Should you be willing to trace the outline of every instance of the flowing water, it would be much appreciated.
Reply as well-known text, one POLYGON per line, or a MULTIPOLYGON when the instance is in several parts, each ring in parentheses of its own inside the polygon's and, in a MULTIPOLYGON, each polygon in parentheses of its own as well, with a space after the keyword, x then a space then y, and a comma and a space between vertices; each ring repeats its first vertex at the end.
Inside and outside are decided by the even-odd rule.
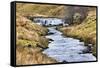
MULTIPOLYGON (((80 40, 68 37, 64 37, 61 32, 55 29, 55 27, 48 27, 49 31, 50 34, 51 32, 51 34, 46 36, 46 38, 48 38, 54 41, 50 41, 49 46, 48 44, 49 48, 48 48, 42 52, 47 55, 48 55, 48 56, 53 58, 57 60, 59 62, 74 62, 89 61, 96 61, 96 57, 94 56, 93 55, 93 54, 88 52, 84 52, 84 51, 88 51, 88 49, 85 45, 84 47, 84 42, 80 42, 80 40)), ((62 23, 64 24, 64 21, 60 19, 54 18, 38 18, 34 19, 35 23, 37 20, 37 24, 44 25, 48 25, 46 26, 51 25, 58 25, 62 23)))
POLYGON ((43 51, 43 53, 47 54, 48 56, 53 58, 57 60, 59 62, 73 62, 88 61, 95 61, 96 60, 95 56, 92 55, 92 53, 84 53, 83 51, 87 50, 87 48, 88 47, 84 46, 84 42, 80 42, 80 40, 68 37, 64 37, 61 32, 57 30, 53 27, 49 27, 48 30, 49 28, 49 33, 53 33, 51 35, 47 35, 46 37, 53 40, 54 41, 51 41, 50 45, 49 43, 49 48, 43 51))

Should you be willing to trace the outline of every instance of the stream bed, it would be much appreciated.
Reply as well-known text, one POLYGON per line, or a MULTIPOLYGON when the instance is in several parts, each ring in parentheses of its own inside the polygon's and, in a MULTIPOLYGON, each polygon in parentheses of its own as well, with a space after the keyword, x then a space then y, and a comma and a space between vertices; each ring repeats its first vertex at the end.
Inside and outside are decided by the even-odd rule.
POLYGON ((66 25, 63 20, 64 19, 52 18, 34 18, 34 21, 38 23, 37 24, 41 25, 50 26, 50 25, 55 27, 48 27, 48 29, 49 31, 47 36, 45 37, 47 38, 51 40, 52 41, 48 41, 50 42, 47 49, 44 50, 43 53, 54 59, 58 62, 77 62, 92 61, 96 61, 96 57, 94 56, 93 55, 91 52, 88 51, 90 51, 86 45, 85 47, 85 43, 77 39, 76 39, 69 37, 65 37, 61 34, 63 33, 55 29, 56 27, 57 26, 61 24, 66 25))
POLYGON ((87 52, 85 53, 83 52, 87 50, 87 47, 83 45, 86 44, 84 42, 80 42, 80 40, 68 37, 64 37, 61 32, 55 29, 55 27, 49 27, 48 30, 49 28, 49 33, 53 33, 51 34, 46 36, 46 38, 52 39, 52 41, 50 41, 50 42, 47 49, 44 50, 43 53, 49 56, 50 57, 51 57, 57 61, 58 62, 80 62, 84 61, 82 62, 87 61, 96 61, 96 57, 94 56, 92 55, 94 54, 87 52))

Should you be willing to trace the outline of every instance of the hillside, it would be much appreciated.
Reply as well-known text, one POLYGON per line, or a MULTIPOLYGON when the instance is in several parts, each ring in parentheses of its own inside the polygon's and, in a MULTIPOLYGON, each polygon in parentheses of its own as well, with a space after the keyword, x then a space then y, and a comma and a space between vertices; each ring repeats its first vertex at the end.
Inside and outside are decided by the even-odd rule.
POLYGON ((16 64, 18 65, 37 64, 39 64, 52 63, 56 62, 55 60, 42 53, 43 50, 48 47, 48 39, 47 39, 44 37, 48 31, 47 29, 41 26, 34 23, 26 18, 21 16, 17 13, 17 15, 16 22, 17 20, 16 27, 16 33, 17 31, 16 40, 16 64))
POLYGON ((83 41, 85 41, 86 45, 89 44, 93 44, 93 54, 96 55, 96 9, 95 9, 91 11, 89 11, 87 16, 83 21, 82 23, 78 25, 74 25, 67 27, 62 28, 60 29, 64 34, 64 35, 76 38, 81 39, 83 41))
POLYGON ((49 41, 46 37, 45 39, 45 35, 46 35, 48 31, 47 28, 40 25, 38 25, 34 22, 30 21, 32 20, 27 19, 27 16, 47 16, 45 17, 50 16, 55 16, 53 15, 58 16, 59 14, 61 15, 62 13, 58 10, 60 10, 64 7, 61 6, 59 7, 55 5, 54 6, 46 5, 48 6, 43 5, 29 4, 27 4, 17 3, 16 8, 16 16, 17 14, 16 21, 17 21, 16 26, 17 35, 16 38, 17 36, 16 40, 17 40, 16 44, 17 46, 16 51, 16 55, 17 59, 16 57, 17 60, 16 61, 17 65, 21 65, 34 64, 41 64, 56 63, 57 61, 53 59, 42 53, 43 50, 47 48, 48 48, 49 41), (55 13, 57 12, 59 11, 59 13, 55 13))
MULTIPOLYGON (((78 6, 72 7, 74 6, 51 5, 33 4, 21 3, 17 3, 16 8, 16 34, 17 32, 16 39, 16 61, 17 65, 38 64, 44 64, 53 63, 57 63, 57 61, 52 58, 47 56, 47 55, 42 53, 44 50, 48 48, 48 44, 50 44, 50 42, 54 42, 55 41, 51 39, 46 37, 49 34, 55 34, 47 32, 51 30, 47 29, 49 27, 45 27, 41 25, 36 24, 35 21, 33 23, 33 17, 39 16, 44 17, 59 17, 63 19, 64 20, 64 24, 68 24, 67 26, 65 25, 66 26, 60 25, 62 26, 56 26, 62 33, 64 35, 68 37, 76 38, 80 40, 80 41, 84 41, 86 46, 88 47, 89 44, 92 44, 92 52, 96 57, 96 8, 85 7, 81 6, 82 7, 78 6), (32 22, 31 20, 32 17, 32 22)), ((57 21, 56 21, 57 23, 59 22, 57 21)))
POLYGON ((24 16, 38 16, 49 17, 47 16, 52 17, 63 17, 64 13, 63 15, 64 9, 63 11, 64 6, 54 5, 49 5, 35 4, 27 4, 17 3, 17 8, 16 8, 18 13, 22 14, 24 16))

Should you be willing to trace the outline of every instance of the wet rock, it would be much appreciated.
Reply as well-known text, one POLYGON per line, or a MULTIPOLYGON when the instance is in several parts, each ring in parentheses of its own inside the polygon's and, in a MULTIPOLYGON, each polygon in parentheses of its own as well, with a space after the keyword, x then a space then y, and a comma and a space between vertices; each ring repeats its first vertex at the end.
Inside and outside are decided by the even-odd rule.
POLYGON ((64 60, 62 63, 66 63, 68 62, 64 60))
POLYGON ((49 35, 55 34, 52 32, 48 32, 48 36, 49 35))
POLYGON ((48 42, 51 43, 51 41, 48 42))
POLYGON ((93 44, 88 44, 87 49, 88 47, 89 53, 92 53, 93 46, 91 45, 93 44))
POLYGON ((92 48, 93 50, 92 44, 88 44, 87 47, 87 49, 83 50, 83 53, 92 53, 92 48))
POLYGON ((50 41, 55 41, 52 39, 47 39, 50 41))
POLYGON ((80 54, 90 53, 89 52, 89 51, 90 50, 87 49, 83 50, 83 53, 80 54))

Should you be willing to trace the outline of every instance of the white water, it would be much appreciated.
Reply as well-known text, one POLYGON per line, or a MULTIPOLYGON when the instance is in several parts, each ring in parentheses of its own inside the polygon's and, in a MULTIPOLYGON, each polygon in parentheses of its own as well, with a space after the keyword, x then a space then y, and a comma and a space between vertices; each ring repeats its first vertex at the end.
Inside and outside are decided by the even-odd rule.
MULTIPOLYGON (((42 25, 48 26, 51 25, 58 25, 63 24, 64 26, 64 20, 63 19, 53 18, 34 18, 34 20, 37 24, 42 25)), ((68 24, 67 23, 67 25, 68 25, 68 24)))
POLYGON ((55 33, 54 34, 46 36, 46 37, 51 39, 55 41, 51 41, 50 45, 49 43, 49 48, 43 51, 43 53, 48 55, 48 56, 53 58, 57 60, 59 62, 63 62, 64 61, 69 62, 73 62, 88 61, 95 61, 96 60, 95 56, 92 55, 92 53, 84 53, 82 52, 88 48, 85 46, 84 47, 84 42, 80 42, 79 40, 67 37, 62 36, 62 33, 54 28, 51 27, 47 29, 49 29, 49 32, 55 33))

